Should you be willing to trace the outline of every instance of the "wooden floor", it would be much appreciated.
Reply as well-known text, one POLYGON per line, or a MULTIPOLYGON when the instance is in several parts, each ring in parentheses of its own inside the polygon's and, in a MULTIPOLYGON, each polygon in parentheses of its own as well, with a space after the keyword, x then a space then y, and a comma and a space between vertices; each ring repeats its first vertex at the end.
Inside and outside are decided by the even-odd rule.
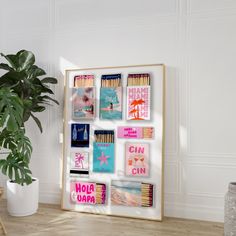
POLYGON ((185 220, 173 218, 165 218, 163 222, 157 222, 142 220, 138 220, 114 217, 103 216, 64 211, 60 210, 59 206, 51 205, 41 204, 38 213, 32 216, 19 218, 17 217, 12 217, 7 214, 6 205, 6 201, 2 201, 0 204, 0 214, 6 227, 9 236, 36 236, 41 235, 46 236, 48 235, 53 236, 60 235, 67 236, 65 235, 74 236, 72 235, 81 236, 204 236, 223 236, 223 224, 219 223, 204 222, 200 221, 185 220))

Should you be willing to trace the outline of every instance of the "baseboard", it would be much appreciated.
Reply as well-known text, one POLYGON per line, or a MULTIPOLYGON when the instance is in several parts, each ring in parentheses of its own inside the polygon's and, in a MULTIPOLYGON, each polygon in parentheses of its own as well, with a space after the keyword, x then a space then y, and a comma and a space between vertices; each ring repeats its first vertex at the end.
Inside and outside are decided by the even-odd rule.
POLYGON ((61 200, 61 193, 59 192, 40 192, 39 195, 39 202, 41 203, 56 204, 60 204, 61 200))
POLYGON ((61 200, 61 189, 59 184, 41 183, 40 182, 39 191, 39 202, 41 203, 56 204, 60 204, 61 200))

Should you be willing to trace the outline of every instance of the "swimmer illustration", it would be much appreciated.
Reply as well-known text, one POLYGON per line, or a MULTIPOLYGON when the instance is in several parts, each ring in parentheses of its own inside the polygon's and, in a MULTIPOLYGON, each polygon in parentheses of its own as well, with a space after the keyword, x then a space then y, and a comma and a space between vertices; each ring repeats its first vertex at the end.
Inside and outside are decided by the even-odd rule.
POLYGON ((100 96, 100 119, 103 119, 118 120, 122 119, 122 95, 121 78, 121 74, 113 74, 111 75, 102 75, 101 83, 100 96))

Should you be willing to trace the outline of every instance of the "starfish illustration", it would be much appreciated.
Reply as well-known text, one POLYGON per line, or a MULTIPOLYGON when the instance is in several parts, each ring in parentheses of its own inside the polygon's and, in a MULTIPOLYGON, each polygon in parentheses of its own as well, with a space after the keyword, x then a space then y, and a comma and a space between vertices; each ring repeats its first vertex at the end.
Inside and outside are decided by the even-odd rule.
POLYGON ((96 158, 99 160, 100 160, 100 165, 106 164, 107 165, 108 165, 108 161, 106 160, 110 157, 109 156, 105 156, 104 152, 102 152, 100 157, 96 158))

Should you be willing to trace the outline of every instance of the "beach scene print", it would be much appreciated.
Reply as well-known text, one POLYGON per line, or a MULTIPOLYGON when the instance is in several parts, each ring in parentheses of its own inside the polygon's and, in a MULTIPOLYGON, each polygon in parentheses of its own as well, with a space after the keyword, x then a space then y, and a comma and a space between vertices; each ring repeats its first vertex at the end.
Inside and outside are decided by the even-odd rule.
POLYGON ((118 120, 122 119, 122 105, 121 101, 122 97, 122 88, 120 87, 108 88, 110 87, 102 87, 100 91, 100 119, 107 119, 118 120))
POLYGON ((95 91, 94 87, 84 87, 79 88, 73 88, 72 101, 72 118, 76 120, 77 119, 93 119, 95 115, 95 91))

